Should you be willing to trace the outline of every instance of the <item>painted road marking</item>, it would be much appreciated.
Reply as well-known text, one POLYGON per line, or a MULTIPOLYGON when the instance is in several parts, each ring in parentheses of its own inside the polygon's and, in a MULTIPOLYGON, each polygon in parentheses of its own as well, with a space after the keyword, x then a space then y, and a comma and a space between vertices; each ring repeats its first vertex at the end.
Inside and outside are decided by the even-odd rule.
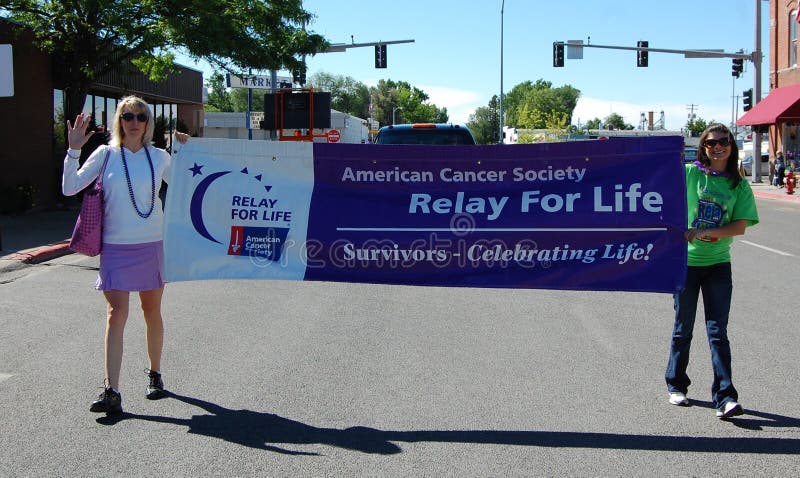
POLYGON ((14 375, 8 374, 0 373, 0 382, 2 382, 12 377, 14 375))
POLYGON ((775 249, 758 244, 749 241, 743 240, 739 241, 741 242, 770 252, 784 256, 794 257, 794 254, 793 254, 775 249))

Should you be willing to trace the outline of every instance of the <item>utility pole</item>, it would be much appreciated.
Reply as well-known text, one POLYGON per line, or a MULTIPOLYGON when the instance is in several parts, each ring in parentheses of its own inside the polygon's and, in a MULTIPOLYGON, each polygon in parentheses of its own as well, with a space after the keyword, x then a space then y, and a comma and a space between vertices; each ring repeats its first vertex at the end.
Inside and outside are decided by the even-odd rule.
MULTIPOLYGON (((761 4, 762 0, 755 0, 755 50, 752 55, 752 60, 754 64, 754 74, 753 107, 761 100, 761 67, 762 63, 761 40, 761 4)), ((760 129, 756 129, 753 135, 753 157, 752 161, 753 167, 753 183, 761 183, 761 136, 760 129)))
POLYGON ((504 130, 504 126, 503 85, 503 28, 504 0, 501 0, 501 18, 500 41, 500 87, 499 110, 499 135, 498 144, 504 144, 504 140, 503 136, 504 130))
POLYGON ((695 104, 690 104, 686 106, 689 111, 688 120, 691 121, 695 119, 695 108, 699 107, 699 105, 695 104))
MULTIPOLYGON (((247 110, 246 123, 248 130, 248 140, 252 140, 252 134, 253 126, 251 123, 252 99, 253 97, 252 92, 252 88, 248 88, 247 106, 247 110)), ((248 69, 248 74, 252 76, 252 69, 248 69)))

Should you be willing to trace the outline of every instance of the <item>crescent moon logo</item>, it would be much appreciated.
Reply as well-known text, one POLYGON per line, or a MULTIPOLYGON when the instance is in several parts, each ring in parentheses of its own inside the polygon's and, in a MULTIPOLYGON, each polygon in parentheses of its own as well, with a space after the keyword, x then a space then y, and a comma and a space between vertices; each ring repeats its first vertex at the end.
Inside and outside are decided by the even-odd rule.
POLYGON ((202 214, 202 207, 205 194, 212 183, 217 179, 231 172, 232 171, 224 171, 211 174, 202 180, 196 187, 191 199, 190 208, 190 215, 192 223, 196 231, 202 236, 210 241, 223 244, 214 238, 208 231, 203 221, 202 214))

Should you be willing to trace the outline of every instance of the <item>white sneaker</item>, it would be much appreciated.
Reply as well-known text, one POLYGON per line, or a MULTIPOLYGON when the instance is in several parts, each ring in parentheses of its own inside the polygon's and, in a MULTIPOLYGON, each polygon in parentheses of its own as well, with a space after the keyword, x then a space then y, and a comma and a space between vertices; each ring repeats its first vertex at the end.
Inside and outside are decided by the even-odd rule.
POLYGON ((742 406, 738 403, 734 401, 727 401, 722 410, 716 410, 716 416, 721 419, 726 419, 732 417, 744 414, 742 406))
POLYGON ((685 394, 680 392, 670 392, 669 397, 669 403, 673 405, 684 406, 689 405, 689 402, 685 394))

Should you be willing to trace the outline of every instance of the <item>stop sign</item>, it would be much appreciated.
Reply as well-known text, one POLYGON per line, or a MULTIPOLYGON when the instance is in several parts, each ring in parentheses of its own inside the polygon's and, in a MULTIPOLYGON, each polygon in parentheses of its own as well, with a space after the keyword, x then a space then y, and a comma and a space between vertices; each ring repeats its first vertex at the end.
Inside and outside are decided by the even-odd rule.
POLYGON ((330 143, 335 143, 339 142, 340 138, 340 133, 337 129, 333 129, 327 132, 327 142, 330 143))

